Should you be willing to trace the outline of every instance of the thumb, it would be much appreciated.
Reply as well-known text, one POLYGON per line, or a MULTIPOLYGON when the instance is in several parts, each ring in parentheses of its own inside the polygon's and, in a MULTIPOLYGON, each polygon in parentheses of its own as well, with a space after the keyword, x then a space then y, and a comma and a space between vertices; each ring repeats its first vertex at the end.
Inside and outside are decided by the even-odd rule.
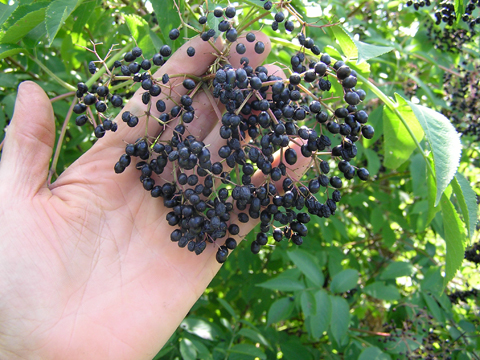
POLYGON ((33 82, 27 80, 19 85, 12 121, 7 129, 2 157, 0 163, 0 179, 8 179, 7 183, 14 184, 15 190, 33 195, 46 185, 49 164, 55 139, 55 124, 52 106, 47 95, 40 86, 33 82))

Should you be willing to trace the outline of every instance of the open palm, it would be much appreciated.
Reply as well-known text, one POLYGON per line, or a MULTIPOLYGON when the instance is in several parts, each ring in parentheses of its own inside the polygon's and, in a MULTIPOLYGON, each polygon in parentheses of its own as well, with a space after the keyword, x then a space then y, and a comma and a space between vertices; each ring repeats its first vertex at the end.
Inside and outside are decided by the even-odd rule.
MULTIPOLYGON (((53 113, 49 100, 41 88, 29 81, 20 86, 13 120, 8 131, 0 167, 0 325, 0 358, 52 359, 151 359, 171 335, 221 266, 215 260, 216 247, 210 245, 199 257, 169 242, 169 235, 173 229, 164 218, 168 211, 159 199, 152 198, 140 185, 138 172, 130 168, 120 175, 113 173, 113 165, 124 151, 125 142, 133 142, 146 131, 142 123, 132 130, 120 121, 118 133, 107 135, 63 173, 50 188, 46 185, 47 171, 55 136, 53 113)), ((196 38, 183 46, 155 75, 185 73, 202 75, 216 58, 209 43, 196 38), (196 56, 188 59, 184 54, 188 46, 195 46, 196 56)), ((207 96, 200 92, 193 103, 197 117, 187 131, 210 145, 212 156, 221 144, 215 110, 207 96)), ((268 49, 261 56, 252 52, 252 44, 248 44, 250 65, 255 67, 265 59, 270 48, 269 39, 259 34, 268 49)), ((145 111, 137 93, 126 107, 134 114, 145 111)), ((245 236, 255 223, 242 224, 240 235, 245 236)), ((238 67, 240 55, 233 53, 229 61, 238 67)), ((171 174, 162 174, 163 180, 171 180, 171 174)), ((178 86, 177 92, 186 91, 178 86)))

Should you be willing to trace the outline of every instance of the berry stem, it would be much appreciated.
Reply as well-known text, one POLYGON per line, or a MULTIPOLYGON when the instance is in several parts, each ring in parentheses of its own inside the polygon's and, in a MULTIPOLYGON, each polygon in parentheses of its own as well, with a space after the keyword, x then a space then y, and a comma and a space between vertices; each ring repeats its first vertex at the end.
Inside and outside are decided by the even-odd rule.
POLYGON ((47 187, 49 187, 51 183, 51 180, 53 176, 56 172, 56 168, 62 146, 63 141, 67 128, 67 126, 73 112, 73 108, 77 102, 75 98, 72 102, 68 111, 59 136, 55 150, 55 152, 49 172, 47 180, 47 187))
POLYGON ((59 95, 50 99, 50 102, 53 103, 55 102, 75 95, 75 93, 73 90, 72 92, 64 93, 66 94, 59 95))
POLYGON ((257 22, 261 19, 271 14, 269 13, 271 12, 266 12, 256 17, 246 24, 242 26, 237 30, 238 34, 240 34, 247 28, 251 25, 257 22))
MULTIPOLYGON (((115 61, 120 59, 123 55, 126 51, 127 52, 133 48, 135 44, 134 42, 129 42, 128 44, 121 49, 106 62, 106 67, 111 67, 115 61)), ((85 85, 89 88, 103 75, 106 71, 105 67, 101 67, 86 83, 85 81, 85 85)))

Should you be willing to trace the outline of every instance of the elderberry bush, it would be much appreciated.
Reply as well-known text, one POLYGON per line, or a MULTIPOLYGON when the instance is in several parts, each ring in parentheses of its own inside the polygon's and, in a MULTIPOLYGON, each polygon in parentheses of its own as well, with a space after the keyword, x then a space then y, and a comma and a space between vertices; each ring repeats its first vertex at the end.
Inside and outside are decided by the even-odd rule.
MULTIPOLYGON (((321 52, 314 40, 301 31, 295 36, 301 48, 291 56, 287 79, 271 74, 265 66, 251 67, 245 44, 253 43, 256 54, 265 52, 265 44, 247 29, 237 27, 235 6, 207 9, 198 19, 198 33, 203 41, 213 42, 220 35, 223 39, 223 49, 212 48, 219 56, 208 72, 199 78, 185 73, 182 85, 186 92, 175 106, 168 108, 161 94, 174 90, 169 73, 155 79, 151 67, 162 67, 172 54, 171 46, 164 44, 151 59, 146 59, 138 45, 123 55, 123 59, 115 62, 95 89, 88 89, 83 82, 77 84, 78 103, 73 110, 78 116, 75 121, 80 127, 94 120, 88 115, 96 112, 102 123, 97 123, 93 133, 99 139, 108 131, 115 132, 119 125, 107 114, 110 108, 121 107, 124 99, 110 90, 114 78, 140 85, 142 102, 147 106, 147 116, 154 118, 164 129, 156 138, 142 137, 126 145, 125 152, 113 166, 114 172, 137 171, 142 187, 171 210, 165 218, 172 227, 170 240, 198 255, 203 252, 209 242, 217 247, 216 261, 223 264, 231 250, 236 249, 241 223, 260 222, 260 229, 251 245, 251 252, 256 253, 267 244, 269 234, 276 241, 289 241, 301 246, 312 216, 327 218, 334 214, 341 199, 340 189, 355 176, 363 181, 369 180, 369 172, 350 163, 357 155, 356 142, 361 138, 371 139, 374 135, 373 127, 367 124, 369 114, 359 108, 367 93, 357 86, 357 73, 343 62, 321 52), (205 89, 224 106, 219 134, 223 142, 217 153, 211 154, 210 145, 189 134, 188 125, 197 121, 193 102, 200 88, 205 89), (239 68, 232 67, 226 56, 233 50, 242 55, 239 68), (166 171, 174 173, 175 182, 163 182, 160 175, 166 171), (308 164, 307 175, 296 173, 297 163, 308 164), (210 27, 207 19, 212 17, 220 20, 217 27, 210 27), (341 94, 332 91, 332 81, 341 85, 341 94), (173 134, 167 138, 163 135, 168 128, 173 134), (325 102, 332 97, 338 98, 336 102, 325 102)), ((281 23, 288 34, 295 30, 295 22, 286 19, 281 4, 275 7, 267 0, 263 8, 274 12, 273 30, 278 30, 281 23)), ((125 127, 136 127, 142 115, 125 111, 120 115, 125 127)), ((179 39, 180 29, 172 28, 168 35, 171 40, 179 39)), ((194 48, 189 46, 185 55, 192 57, 197 56, 194 48)), ((98 70, 93 60, 88 67, 93 75, 98 70)))

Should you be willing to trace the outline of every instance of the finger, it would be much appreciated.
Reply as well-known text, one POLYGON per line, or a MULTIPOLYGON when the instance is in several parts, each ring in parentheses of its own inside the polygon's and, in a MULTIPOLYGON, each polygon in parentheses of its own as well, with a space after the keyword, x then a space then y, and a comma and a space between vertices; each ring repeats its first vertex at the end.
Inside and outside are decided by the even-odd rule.
POLYGON ((13 188, 17 191, 33 195, 37 193, 42 187, 46 187, 46 183, 49 162, 52 154, 55 138, 55 124, 53 110, 48 97, 41 87, 30 81, 25 81, 19 85, 13 118, 7 130, 0 168, 0 174, 3 179, 8 177, 8 183, 14 184, 13 188))

